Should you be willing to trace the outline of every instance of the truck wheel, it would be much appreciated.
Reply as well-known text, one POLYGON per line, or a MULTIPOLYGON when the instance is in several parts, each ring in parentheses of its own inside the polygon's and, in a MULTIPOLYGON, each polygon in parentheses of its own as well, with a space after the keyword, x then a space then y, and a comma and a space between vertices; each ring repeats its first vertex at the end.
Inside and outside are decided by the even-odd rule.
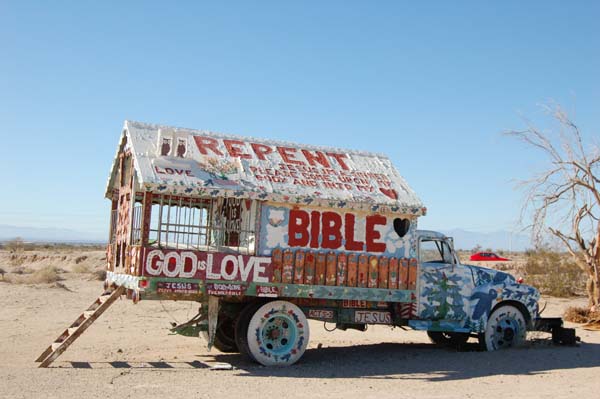
POLYGON ((256 312, 258 308, 264 305, 264 302, 260 301, 251 303, 245 306, 240 313, 235 326, 235 339, 236 345, 240 353, 246 356, 251 360, 256 362, 256 360, 252 354, 249 349, 248 342, 248 329, 250 321, 252 317, 256 312))
MULTIPOLYGON (((218 324, 213 344, 214 347, 220 351, 226 353, 232 353, 239 352, 235 339, 235 321, 228 317, 219 314, 218 324)), ((207 331, 203 331, 202 334, 205 340, 208 342, 209 338, 207 331)))
POLYGON ((309 326, 306 318, 302 311, 295 305, 286 301, 273 301, 262 305, 257 309, 249 320, 246 337, 249 353, 254 360, 265 366, 288 366, 299 360, 305 352, 309 338, 309 326))
POLYGON ((484 333, 480 334, 479 338, 481 347, 488 351, 493 351, 512 347, 516 347, 523 344, 526 339, 526 323, 525 318, 520 310, 511 305, 502 305, 492 312, 488 320, 484 333))
POLYGON ((427 335, 434 344, 445 347, 450 347, 460 349, 467 342, 469 338, 469 334, 465 333, 447 332, 431 331, 427 331, 427 335))

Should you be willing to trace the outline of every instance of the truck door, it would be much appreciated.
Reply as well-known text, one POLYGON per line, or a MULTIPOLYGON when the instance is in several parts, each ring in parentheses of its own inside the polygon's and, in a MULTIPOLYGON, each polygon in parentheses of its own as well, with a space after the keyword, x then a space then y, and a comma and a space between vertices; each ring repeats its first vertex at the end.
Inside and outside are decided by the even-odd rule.
POLYGON ((466 299, 470 290, 470 273, 465 273, 466 268, 459 265, 452 249, 446 240, 438 239, 422 238, 419 242, 419 260, 420 264, 419 273, 419 318, 426 320, 462 320, 466 318, 465 310, 468 305, 466 299))

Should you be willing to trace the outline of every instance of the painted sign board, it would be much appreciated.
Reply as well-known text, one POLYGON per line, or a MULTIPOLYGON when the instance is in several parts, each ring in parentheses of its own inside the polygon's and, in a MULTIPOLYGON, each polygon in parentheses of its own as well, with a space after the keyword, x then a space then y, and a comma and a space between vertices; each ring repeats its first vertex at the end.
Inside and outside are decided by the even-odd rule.
POLYGON ((176 282, 162 281, 158 281, 156 289, 157 293, 162 294, 198 294, 199 290, 199 284, 191 282, 176 282))
POLYGON ((264 256, 271 255, 275 249, 295 249, 332 251, 338 253, 344 253, 353 252, 401 258, 416 256, 416 242, 414 238, 417 226, 416 220, 411 221, 405 218, 386 214, 358 212, 350 210, 326 210, 307 206, 301 207, 279 204, 266 204, 261 208, 259 243, 259 253, 264 256), (405 230, 399 230, 398 224, 405 226, 405 230))
POLYGON ((332 310, 318 309, 309 309, 308 313, 308 317, 310 318, 324 320, 333 320, 334 318, 334 311, 332 310))
POLYGON ((274 286, 263 286, 259 285, 257 286, 256 287, 256 296, 259 297, 264 297, 275 298, 279 296, 279 291, 278 287, 274 286))
POLYGON ((218 280, 252 282, 263 283, 270 282, 272 277, 271 257, 252 256, 235 254, 217 253, 209 253, 200 251, 178 250, 170 250, 145 248, 142 264, 144 276, 155 277, 186 278, 204 280, 218 280))
POLYGON ((238 283, 208 283, 206 286, 206 291, 208 295, 223 296, 242 296, 247 288, 243 285, 238 283))
POLYGON ((359 311, 354 311, 354 321, 358 323, 373 324, 391 324, 392 320, 390 312, 382 311, 378 311, 363 310, 359 311))

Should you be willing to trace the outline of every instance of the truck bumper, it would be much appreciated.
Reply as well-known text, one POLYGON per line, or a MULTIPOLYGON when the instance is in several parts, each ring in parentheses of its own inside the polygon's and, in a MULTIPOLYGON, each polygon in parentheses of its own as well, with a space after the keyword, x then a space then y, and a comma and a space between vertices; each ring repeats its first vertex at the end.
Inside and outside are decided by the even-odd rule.
POLYGON ((574 328, 567 328, 563 327, 564 321, 559 317, 551 317, 547 318, 537 318, 533 320, 533 331, 540 331, 552 333, 552 339, 553 343, 558 345, 575 346, 580 341, 580 337, 577 336, 574 328))

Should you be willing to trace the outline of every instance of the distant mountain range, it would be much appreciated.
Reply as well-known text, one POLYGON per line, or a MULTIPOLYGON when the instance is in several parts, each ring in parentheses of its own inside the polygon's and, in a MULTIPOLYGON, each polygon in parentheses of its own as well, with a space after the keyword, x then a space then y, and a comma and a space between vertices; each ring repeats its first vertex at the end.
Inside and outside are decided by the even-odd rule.
POLYGON ((495 250, 499 250, 524 251, 533 248, 530 237, 525 234, 513 233, 506 231, 498 231, 486 233, 468 231, 461 229, 453 229, 440 231, 446 235, 453 237, 456 250, 457 249, 470 250, 478 246, 484 250, 489 248, 495 250))
MULTIPOLYGON (((454 238, 455 247, 458 249, 470 250, 479 245, 483 250, 489 248, 496 250, 502 250, 523 251, 532 247, 531 242, 528 236, 523 234, 512 234, 507 231, 498 231, 487 233, 468 231, 461 229, 453 229, 451 230, 442 230, 441 232, 454 238)), ((40 228, 5 225, 0 225, 0 241, 6 241, 19 237, 26 241, 37 242, 60 242, 83 243, 102 243, 106 242, 106 234, 92 233, 66 229, 54 228, 40 228)))
POLYGON ((44 228, 4 225, 0 225, 0 241, 7 241, 19 237, 28 242, 50 242, 73 243, 102 243, 106 242, 108 233, 104 234, 85 232, 73 230, 57 228, 44 228))

